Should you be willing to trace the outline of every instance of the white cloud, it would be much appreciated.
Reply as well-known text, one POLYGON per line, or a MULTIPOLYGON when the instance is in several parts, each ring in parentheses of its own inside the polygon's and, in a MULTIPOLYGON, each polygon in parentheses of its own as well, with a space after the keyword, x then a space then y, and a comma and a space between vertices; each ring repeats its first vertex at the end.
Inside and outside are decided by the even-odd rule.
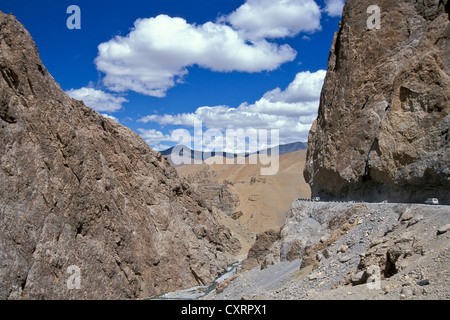
POLYGON ((208 22, 202 25, 192 24, 181 18, 159 15, 155 17, 136 20, 133 28, 128 35, 116 37, 98 46, 98 55, 95 61, 97 69, 105 74, 103 82, 109 90, 120 92, 133 91, 154 97, 164 97, 169 89, 182 82, 188 73, 188 68, 194 65, 217 72, 258 72, 275 70, 281 65, 294 60, 298 53, 288 45, 266 41, 271 39, 297 36, 301 32, 311 33, 320 30, 321 9, 314 0, 248 0, 229 15, 224 15, 215 22, 208 22))
POLYGON ((313 32, 321 30, 320 20, 321 16, 321 12, 320 8, 314 0, 247 0, 244 4, 228 16, 222 19, 227 21, 235 28, 242 32, 245 37, 249 39, 276 38, 291 37, 295 36, 301 32, 313 32))
POLYGON ((162 151, 166 150, 170 148, 170 146, 161 144, 156 145, 152 146, 153 149, 157 151, 162 151))
POLYGON ((108 118, 118 123, 120 123, 118 118, 110 115, 108 114, 101 114, 103 117, 108 118))
POLYGON ((306 141, 311 126, 317 115, 321 91, 326 71, 320 70, 314 73, 308 72, 301 72, 297 74, 293 82, 284 90, 277 88, 268 92, 260 99, 252 104, 243 103, 237 108, 226 106, 200 107, 195 112, 172 115, 150 115, 139 120, 144 123, 153 122, 163 125, 193 126, 196 121, 201 121, 205 127, 223 130, 228 128, 255 129, 280 129, 280 143, 286 143, 296 141, 306 141))
POLYGON ((334 17, 340 17, 342 14, 343 9, 345 2, 345 0, 325 0, 325 6, 326 4, 325 10, 329 16, 334 17))
POLYGON ((139 128, 138 131, 143 139, 147 142, 150 146, 157 145, 162 141, 171 141, 171 136, 163 133, 154 129, 143 129, 139 128))
POLYGON ((78 89, 71 89, 65 92, 70 96, 75 99, 84 101, 85 104, 90 107, 99 112, 115 112, 121 109, 123 103, 128 102, 128 100, 122 97, 119 97, 109 93, 99 90, 92 88, 86 87, 78 89))
POLYGON ((164 15, 160 15, 154 18, 136 20, 133 30, 125 37, 117 37, 98 46, 99 52, 95 61, 97 69, 105 73, 104 84, 111 90, 120 92, 130 90, 152 96, 161 97, 165 96, 166 91, 182 80, 188 72, 186 68, 195 65, 215 71, 226 72, 234 71, 253 72, 276 70, 281 64, 295 60, 296 52, 290 46, 271 43, 263 39, 250 43, 235 30, 228 25, 209 22, 202 25, 188 24, 183 18, 174 18, 164 15))
POLYGON ((323 82, 326 72, 323 70, 319 70, 318 72, 312 73, 308 71, 298 73, 292 83, 290 83, 286 90, 282 91, 278 88, 274 90, 268 92, 263 96, 268 99, 274 101, 283 101, 289 103, 303 101, 301 102, 316 101, 320 94, 322 88, 323 82))

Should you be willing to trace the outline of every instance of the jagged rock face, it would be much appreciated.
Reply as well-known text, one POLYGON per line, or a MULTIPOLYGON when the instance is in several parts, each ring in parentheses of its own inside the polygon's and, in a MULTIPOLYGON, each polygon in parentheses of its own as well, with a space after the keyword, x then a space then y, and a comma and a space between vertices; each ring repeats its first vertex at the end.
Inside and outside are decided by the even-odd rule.
POLYGON ((217 208, 225 214, 229 216, 232 216, 239 204, 239 197, 235 194, 232 193, 226 184, 221 185, 217 183, 213 182, 206 182, 202 182, 196 183, 198 191, 208 206, 217 208))
POLYGON ((136 133, 100 115, 80 102, 69 98, 55 82, 43 65, 31 36, 13 16, 0 13, 0 272, 0 299, 16 298, 35 299, 118 299, 143 297, 209 282, 226 269, 230 253, 238 249, 239 245, 228 230, 219 225, 212 213, 205 208, 197 192, 186 183, 161 155, 151 150, 136 133), (80 289, 77 289, 76 274, 70 266, 79 267, 80 289))
POLYGON ((429 197, 437 197, 443 203, 450 204, 450 146, 449 139, 450 117, 450 46, 449 1, 398 1, 384 0, 376 2, 381 10, 381 29, 369 30, 366 22, 370 15, 366 11, 373 1, 348 0, 345 5, 341 25, 334 39, 329 58, 327 74, 322 91, 318 117, 311 130, 309 138, 309 149, 304 176, 312 188, 312 195, 328 199, 379 201, 422 202, 429 197))
POLYGON ((255 242, 249 250, 247 256, 247 258, 243 261, 242 266, 242 270, 248 270, 252 269, 263 262, 262 267, 265 267, 264 260, 266 256, 271 254, 271 246, 279 239, 280 235, 280 230, 269 230, 264 232, 257 235, 255 242))

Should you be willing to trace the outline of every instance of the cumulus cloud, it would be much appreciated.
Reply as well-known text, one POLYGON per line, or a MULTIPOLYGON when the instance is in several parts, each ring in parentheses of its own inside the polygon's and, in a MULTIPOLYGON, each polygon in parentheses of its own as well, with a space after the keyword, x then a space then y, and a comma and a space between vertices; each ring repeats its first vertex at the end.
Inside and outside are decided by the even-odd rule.
POLYGON ((325 0, 325 10, 329 16, 334 17, 340 17, 342 14, 343 9, 345 2, 345 0, 325 0))
POLYGON ((70 96, 75 99, 84 101, 85 104, 90 107, 99 112, 114 112, 118 111, 122 108, 122 104, 129 101, 123 97, 117 96, 103 91, 87 87, 78 89, 71 89, 65 92, 70 96))
POLYGON ((290 46, 271 43, 263 39, 250 43, 240 36, 238 32, 228 25, 209 22, 202 25, 188 24, 183 18, 173 18, 166 15, 160 15, 154 18, 142 19, 136 21, 132 30, 126 37, 117 37, 98 46, 99 52, 95 61, 97 69, 105 73, 104 84, 111 90, 120 92, 130 90, 147 95, 159 97, 165 96, 166 91, 182 80, 188 72, 187 67, 194 65, 215 71, 225 72, 234 71, 255 72, 274 70, 284 63, 295 60, 296 52, 290 46))
POLYGON ((171 136, 165 134, 160 131, 153 129, 145 129, 139 128, 138 131, 143 139, 151 146, 153 146, 157 145, 162 141, 172 141, 171 136))
POLYGON ((101 114, 103 117, 108 118, 118 123, 120 123, 118 118, 110 115, 108 114, 101 114))
POLYGON ((317 101, 321 91, 323 85, 323 81, 326 73, 324 70, 319 70, 319 71, 312 73, 308 71, 298 73, 295 78, 283 92, 278 88, 268 92, 264 96, 266 99, 274 101, 283 101, 289 103, 301 102, 317 101))
POLYGON ((152 122, 165 125, 193 126, 195 122, 201 122, 207 128, 213 128, 221 130, 229 128, 238 128, 246 130, 263 129, 280 129, 280 143, 287 143, 295 141, 306 141, 311 126, 317 115, 321 91, 326 71, 320 70, 314 73, 308 72, 301 72, 297 74, 293 82, 284 90, 277 88, 266 93, 263 97, 251 104, 243 103, 236 108, 225 106, 206 106, 198 108, 195 112, 170 115, 149 115, 137 121, 145 123, 152 122))
POLYGON ((321 9, 314 0, 247 0, 244 4, 228 15, 223 16, 215 22, 208 22, 201 25, 191 24, 182 18, 159 15, 155 17, 137 20, 129 34, 125 36, 118 36, 98 46, 98 55, 95 61, 97 69, 105 74, 103 82, 111 91, 122 92, 130 90, 150 96, 163 97, 170 88, 181 82, 188 73, 188 67, 196 65, 216 72, 229 72, 233 71, 250 72, 273 71, 281 65, 294 60, 298 53, 288 45, 267 41, 271 39, 297 36, 301 31, 310 33, 320 30, 321 9))
POLYGON ((249 39, 276 38, 292 37, 302 32, 313 32, 321 30, 320 20, 321 16, 321 12, 320 8, 314 0, 247 0, 245 3, 228 16, 222 19, 228 22, 235 28, 243 33, 244 37, 249 39))
POLYGON ((153 149, 157 151, 162 151, 166 150, 170 148, 170 146, 162 144, 160 144, 152 146, 153 149))

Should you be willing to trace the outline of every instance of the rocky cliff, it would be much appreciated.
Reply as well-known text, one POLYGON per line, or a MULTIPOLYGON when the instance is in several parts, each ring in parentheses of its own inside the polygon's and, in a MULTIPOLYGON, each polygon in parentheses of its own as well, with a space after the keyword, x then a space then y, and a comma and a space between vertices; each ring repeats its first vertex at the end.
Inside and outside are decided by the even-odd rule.
POLYGON ((139 298, 210 282, 227 267, 228 255, 238 249, 239 245, 230 232, 219 224, 197 194, 163 157, 149 148, 136 133, 103 117, 82 103, 68 97, 50 75, 43 65, 36 47, 30 35, 14 16, 0 13, 0 299, 112 299, 139 298))
POLYGON ((341 25, 335 36, 329 58, 327 74, 322 91, 318 117, 310 133, 308 158, 304 175, 312 190, 312 195, 328 199, 353 199, 371 201, 422 202, 429 197, 437 197, 443 203, 450 204, 450 146, 449 139, 450 117, 450 47, 449 0, 424 1, 402 1, 381 0, 376 2, 381 10, 381 28, 368 30, 367 20, 371 16, 366 12, 372 1, 348 0, 345 5, 341 25))

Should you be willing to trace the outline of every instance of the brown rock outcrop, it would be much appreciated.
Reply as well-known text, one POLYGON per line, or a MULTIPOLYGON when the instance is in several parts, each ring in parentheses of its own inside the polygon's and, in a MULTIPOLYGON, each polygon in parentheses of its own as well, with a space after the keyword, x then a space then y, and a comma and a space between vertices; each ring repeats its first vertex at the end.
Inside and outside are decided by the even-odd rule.
POLYGON ((247 257, 243 262, 242 268, 245 272, 245 270, 249 270, 258 265, 262 263, 266 256, 268 255, 270 247, 272 246, 274 242, 278 240, 280 236, 280 230, 269 230, 264 232, 257 235, 255 243, 251 247, 248 252, 247 257))
POLYGON ((197 188, 201 196, 209 206, 214 207, 220 210, 225 214, 229 216, 233 214, 234 210, 239 204, 239 197, 231 192, 226 184, 219 184, 215 182, 211 181, 202 181, 194 184, 197 188))
POLYGON ((329 58, 327 74, 322 91, 318 117, 310 133, 308 157, 304 175, 312 190, 312 195, 327 199, 378 201, 422 202, 429 197, 437 197, 443 203, 450 204, 450 145, 449 140, 450 118, 450 45, 449 0, 424 1, 402 1, 381 0, 377 2, 381 10, 381 29, 369 30, 366 22, 370 15, 366 11, 373 1, 348 0, 345 5, 341 25, 334 39, 329 58))
POLYGON ((226 270, 230 254, 240 246, 228 230, 218 224, 212 213, 205 208, 197 192, 186 183, 160 154, 153 151, 136 133, 100 115, 80 102, 69 98, 49 74, 41 62, 37 49, 30 35, 14 16, 0 13, 0 295, 0 299, 16 298, 35 299, 122 299, 147 297, 160 293, 212 282, 217 275, 226 270))

